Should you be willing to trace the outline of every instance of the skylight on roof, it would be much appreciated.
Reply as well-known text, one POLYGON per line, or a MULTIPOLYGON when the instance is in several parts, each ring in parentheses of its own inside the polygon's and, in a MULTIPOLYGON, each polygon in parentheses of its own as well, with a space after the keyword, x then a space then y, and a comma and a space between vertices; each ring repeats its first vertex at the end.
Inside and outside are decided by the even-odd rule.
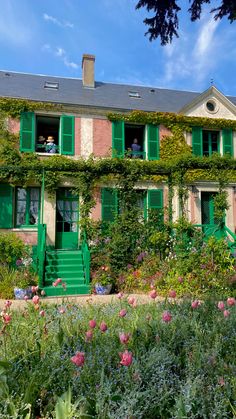
POLYGON ((58 90, 59 86, 59 83, 57 82, 45 82, 44 84, 44 88, 49 89, 58 90))
POLYGON ((134 98, 140 98, 141 97, 139 93, 134 91, 129 91, 129 97, 134 98))

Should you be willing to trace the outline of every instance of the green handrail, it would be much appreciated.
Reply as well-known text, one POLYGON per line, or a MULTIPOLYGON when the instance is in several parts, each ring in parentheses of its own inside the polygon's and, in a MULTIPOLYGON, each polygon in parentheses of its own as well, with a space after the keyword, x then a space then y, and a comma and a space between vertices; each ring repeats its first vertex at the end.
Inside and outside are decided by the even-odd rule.
POLYGON ((86 234, 85 230, 82 234, 83 238, 82 239, 82 245, 81 245, 83 261, 84 261, 85 275, 85 281, 87 285, 90 283, 90 253, 86 235, 86 234))
POLYGON ((46 248, 46 224, 39 224, 38 227, 38 241, 37 252, 38 270, 37 268, 39 279, 39 288, 42 288, 44 285, 44 276, 45 268, 46 248))

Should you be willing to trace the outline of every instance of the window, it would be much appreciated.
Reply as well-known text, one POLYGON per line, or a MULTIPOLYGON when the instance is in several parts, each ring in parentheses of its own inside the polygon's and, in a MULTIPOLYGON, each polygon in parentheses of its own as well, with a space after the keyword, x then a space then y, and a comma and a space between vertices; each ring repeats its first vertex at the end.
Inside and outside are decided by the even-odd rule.
POLYGON ((46 89, 57 90, 59 89, 59 83, 57 82, 45 82, 44 84, 44 88, 46 89))
POLYGON ((129 97, 134 98, 140 98, 141 97, 139 93, 138 92, 130 91, 129 92, 129 97))
POLYGON ((215 153, 219 152, 219 131, 209 131, 203 130, 203 155, 206 156, 210 156, 214 153, 215 153))
POLYGON ((112 125, 112 156, 117 157, 138 158, 151 160, 155 160, 159 159, 159 127, 155 125, 151 124, 146 125, 134 124, 129 124, 122 121, 115 121, 112 125))
POLYGON ((217 131, 202 129, 202 127, 192 127, 192 151, 195 156, 211 156, 214 152, 218 153, 223 152, 223 155, 228 155, 233 157, 234 155, 233 132, 231 128, 227 128, 220 130, 222 131, 217 131))
POLYGON ((39 221, 40 205, 40 189, 35 187, 28 188, 16 188, 16 227, 25 226, 33 226, 37 225, 39 221))
POLYGON ((32 112, 25 112, 21 114, 20 137, 20 152, 42 152, 49 155, 53 155, 57 153, 68 155, 74 155, 74 117, 66 115, 58 116, 36 115, 32 112))

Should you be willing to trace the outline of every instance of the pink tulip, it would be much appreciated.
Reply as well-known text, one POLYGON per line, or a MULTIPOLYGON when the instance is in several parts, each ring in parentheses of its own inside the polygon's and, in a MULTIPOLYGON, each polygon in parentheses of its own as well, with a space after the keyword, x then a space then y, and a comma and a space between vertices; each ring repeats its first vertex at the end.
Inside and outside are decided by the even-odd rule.
POLYGON ((36 293, 38 291, 39 287, 37 286, 32 286, 31 289, 32 293, 36 293))
POLYGON ((162 320, 167 323, 171 321, 172 320, 172 316, 170 312, 166 311, 162 314, 162 320))
POLYGON ((230 306, 234 306, 236 303, 236 301, 234 297, 229 297, 227 300, 227 305, 230 306))
POLYGON ((39 296, 35 295, 32 299, 32 301, 35 305, 39 303, 39 296))
POLYGON ((200 305, 201 304, 199 300, 195 300, 191 303, 191 307, 194 309, 197 309, 200 305))
POLYGON ((127 302, 128 300, 128 304, 134 307, 136 307, 137 304, 136 301, 135 297, 130 296, 129 298, 128 296, 127 302))
POLYGON ((3 316, 3 320, 5 324, 6 324, 10 323, 11 319, 11 316, 7 313, 6 312, 3 316))
POLYGON ((58 286, 61 282, 62 284, 62 279, 61 278, 57 278, 55 282, 54 281, 52 285, 55 287, 57 287, 57 284, 58 286))
POLYGON ((149 294, 150 298, 155 299, 156 299, 157 295, 158 295, 156 290, 154 288, 153 290, 149 292, 149 294))
POLYGON ((93 331, 92 330, 88 330, 86 333, 86 340, 87 342, 92 340, 93 336, 93 331))
POLYGON ((118 300, 119 299, 122 299, 124 295, 122 292, 119 292, 117 295, 118 300))
POLYGON ((90 320, 89 323, 89 327, 93 329, 96 327, 96 321, 94 320, 90 320))
POLYGON ((28 301, 29 300, 29 296, 27 295, 25 295, 24 298, 25 301, 28 301))
POLYGON ((71 360, 76 366, 80 367, 84 365, 85 359, 85 353, 83 352, 77 352, 72 358, 71 356, 71 360))
POLYGON ((10 307, 12 304, 13 303, 9 300, 6 300, 5 302, 5 306, 6 308, 10 308, 10 307))
POLYGON ((183 283, 183 279, 180 275, 180 277, 178 277, 178 281, 179 283, 183 283))
POLYGON ((120 309, 119 316, 121 317, 125 317, 127 313, 127 310, 126 309, 122 309, 121 311, 120 309))
POLYGON ((41 317, 44 317, 45 315, 45 310, 41 310, 39 313, 41 317))
POLYGON ((106 332, 107 328, 107 326, 105 322, 103 320, 101 324, 100 323, 100 328, 101 332, 106 332))
POLYGON ((223 311, 225 307, 225 305, 223 301, 219 301, 217 305, 217 306, 219 310, 223 311))
POLYGON ((64 307, 60 307, 59 309, 59 313, 62 314, 66 313, 64 312, 66 311, 64 307))
POLYGON ((175 290, 170 290, 169 293, 169 297, 172 298, 176 298, 176 294, 177 295, 175 290))
POLYGON ((132 363, 132 352, 130 352, 127 350, 123 351, 125 352, 119 354, 119 355, 121 359, 120 364, 124 366, 130 366, 132 363))
POLYGON ((230 311, 228 310, 224 310, 223 314, 225 318, 229 317, 230 313, 230 311))
POLYGON ((130 338, 130 334, 128 333, 121 333, 119 336, 120 341, 122 344, 126 344, 128 343, 130 338))
POLYGON ((46 294, 46 293, 43 289, 41 292, 41 296, 45 296, 46 294))

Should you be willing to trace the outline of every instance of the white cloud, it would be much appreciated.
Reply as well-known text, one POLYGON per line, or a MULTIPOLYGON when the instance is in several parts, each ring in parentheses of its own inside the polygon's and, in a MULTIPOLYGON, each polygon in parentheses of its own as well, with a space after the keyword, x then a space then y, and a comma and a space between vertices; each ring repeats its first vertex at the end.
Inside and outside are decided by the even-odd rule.
POLYGON ((74 26, 74 24, 70 22, 66 21, 61 21, 55 17, 49 15, 45 13, 43 15, 43 19, 47 21, 51 22, 61 27, 65 27, 66 29, 66 27, 73 28, 74 26))
POLYGON ((63 62, 65 66, 74 69, 78 69, 79 67, 79 65, 78 64, 74 62, 69 60, 68 57, 67 52, 61 47, 51 48, 53 47, 49 44, 44 44, 42 47, 42 51, 47 52, 55 56, 56 57, 60 58, 63 62))

